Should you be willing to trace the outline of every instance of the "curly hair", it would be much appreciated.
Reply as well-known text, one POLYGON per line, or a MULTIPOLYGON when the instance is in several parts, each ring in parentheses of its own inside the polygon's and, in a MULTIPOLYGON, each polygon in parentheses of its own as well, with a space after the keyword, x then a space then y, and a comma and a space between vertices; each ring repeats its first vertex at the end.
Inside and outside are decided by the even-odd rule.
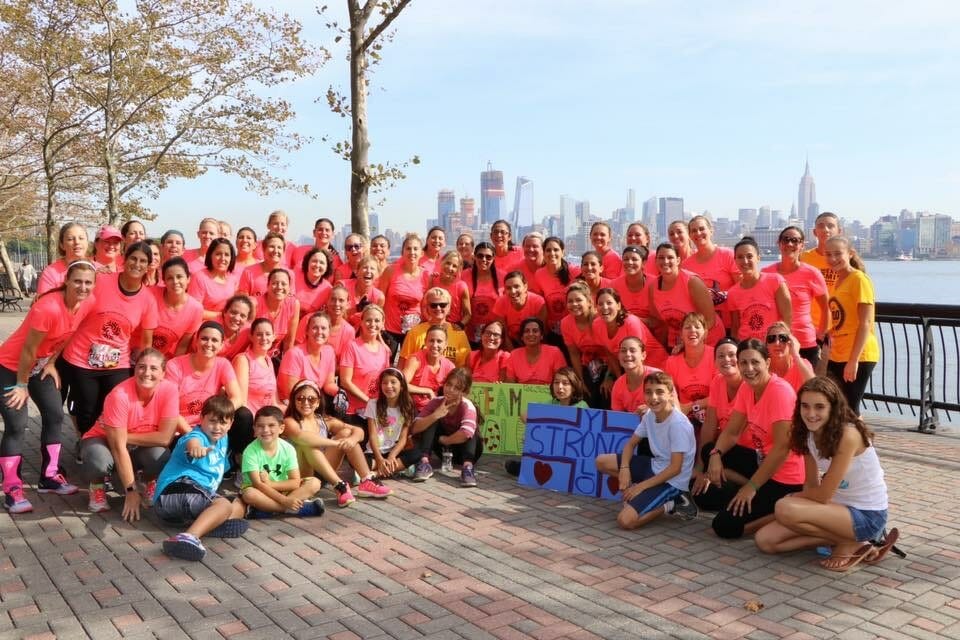
POLYGON ((834 457, 841 441, 845 427, 850 425, 856 428, 865 447, 871 446, 874 434, 849 406, 841 390, 832 379, 825 377, 814 377, 804 383, 798 391, 790 436, 790 449, 801 455, 809 453, 808 444, 809 431, 801 417, 801 401, 805 393, 819 393, 825 396, 830 406, 829 416, 826 422, 814 435, 814 442, 821 457, 829 459, 834 457))

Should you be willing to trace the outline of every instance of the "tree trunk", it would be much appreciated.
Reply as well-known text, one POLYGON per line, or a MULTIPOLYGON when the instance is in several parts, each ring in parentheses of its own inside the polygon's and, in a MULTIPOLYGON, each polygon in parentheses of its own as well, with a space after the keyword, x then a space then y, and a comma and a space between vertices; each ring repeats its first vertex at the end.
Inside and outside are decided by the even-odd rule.
POLYGON ((364 39, 365 24, 357 24, 353 19, 350 32, 352 53, 350 60, 351 100, 352 134, 351 165, 351 232, 369 238, 369 220, 368 197, 369 186, 368 173, 368 160, 369 144, 367 122, 367 103, 366 80, 367 57, 365 51, 359 49, 364 39))
POLYGON ((46 210, 46 216, 44 224, 46 245, 47 249, 47 260, 48 264, 59 258, 59 231, 56 218, 56 200, 55 191, 48 181, 47 187, 46 210))
POLYGON ((11 286, 19 295, 23 296, 23 292, 21 291, 16 273, 14 269, 14 266, 9 257, 4 240, 0 237, 0 263, 8 275, 11 286))
POLYGON ((115 158, 112 151, 108 148, 105 152, 104 159, 105 173, 105 177, 107 184, 107 201, 106 206, 107 220, 107 224, 118 227, 120 218, 119 207, 119 198, 117 185, 116 168, 115 158))

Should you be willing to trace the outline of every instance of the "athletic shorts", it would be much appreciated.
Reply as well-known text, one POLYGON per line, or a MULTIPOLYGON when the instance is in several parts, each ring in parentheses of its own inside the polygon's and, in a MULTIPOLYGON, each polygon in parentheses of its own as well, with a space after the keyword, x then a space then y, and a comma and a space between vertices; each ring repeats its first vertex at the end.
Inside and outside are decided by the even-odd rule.
MULTIPOLYGON (((665 503, 674 499, 681 494, 681 490, 668 484, 664 483, 647 489, 631 499, 628 503, 639 515, 644 515, 660 507, 665 503)), ((631 479, 634 483, 641 482, 655 475, 652 469, 652 457, 636 453, 631 459, 630 465, 631 479)), ((620 467, 620 454, 617 454, 617 466, 620 467)))
POLYGON ((181 478, 166 487, 163 493, 154 499, 154 510, 158 517, 166 522, 176 524, 183 524, 192 522, 218 497, 216 493, 211 492, 186 478, 181 478))

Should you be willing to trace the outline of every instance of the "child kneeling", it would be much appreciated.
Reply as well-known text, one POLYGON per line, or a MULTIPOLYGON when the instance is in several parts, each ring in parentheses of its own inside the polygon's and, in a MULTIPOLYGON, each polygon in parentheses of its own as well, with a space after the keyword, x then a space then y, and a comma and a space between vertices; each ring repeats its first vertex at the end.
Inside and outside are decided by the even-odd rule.
POLYGON ((245 448, 242 457, 242 468, 243 477, 241 490, 244 502, 251 507, 250 517, 260 518, 282 513, 306 517, 323 515, 324 510, 323 500, 314 497, 321 487, 319 479, 311 477, 301 479, 296 450, 293 445, 279 438, 284 429, 283 414, 279 408, 269 405, 258 410, 254 418, 254 434, 256 439, 245 448))
POLYGON ((644 377, 644 397, 648 408, 635 432, 625 444, 622 454, 604 454, 597 457, 596 466, 600 472, 618 477, 624 505, 617 518, 620 528, 635 529, 645 525, 667 512, 687 521, 696 517, 698 509, 687 491, 696 454, 696 443, 692 425, 685 415, 677 409, 674 403, 674 385, 670 376, 662 372, 655 372, 644 377))
POLYGON ((240 500, 231 501, 216 494, 226 468, 228 442, 227 433, 232 425, 235 410, 232 402, 224 396, 216 395, 208 398, 203 404, 200 424, 178 440, 170 457, 158 478, 154 503, 155 513, 164 521, 177 524, 191 523, 186 530, 164 541, 162 547, 165 554, 184 559, 198 561, 204 558, 206 551, 199 539, 205 535, 213 537, 239 537, 247 530, 248 524, 244 519, 245 508, 240 500))

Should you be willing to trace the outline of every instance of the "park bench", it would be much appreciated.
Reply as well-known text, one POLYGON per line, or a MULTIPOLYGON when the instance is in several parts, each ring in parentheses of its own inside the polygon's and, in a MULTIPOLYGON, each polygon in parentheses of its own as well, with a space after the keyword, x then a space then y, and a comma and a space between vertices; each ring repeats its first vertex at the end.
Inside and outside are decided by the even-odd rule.
POLYGON ((12 308, 22 312, 23 310, 20 304, 23 299, 22 295, 17 289, 13 287, 9 274, 0 274, 0 312, 5 312, 12 308))

